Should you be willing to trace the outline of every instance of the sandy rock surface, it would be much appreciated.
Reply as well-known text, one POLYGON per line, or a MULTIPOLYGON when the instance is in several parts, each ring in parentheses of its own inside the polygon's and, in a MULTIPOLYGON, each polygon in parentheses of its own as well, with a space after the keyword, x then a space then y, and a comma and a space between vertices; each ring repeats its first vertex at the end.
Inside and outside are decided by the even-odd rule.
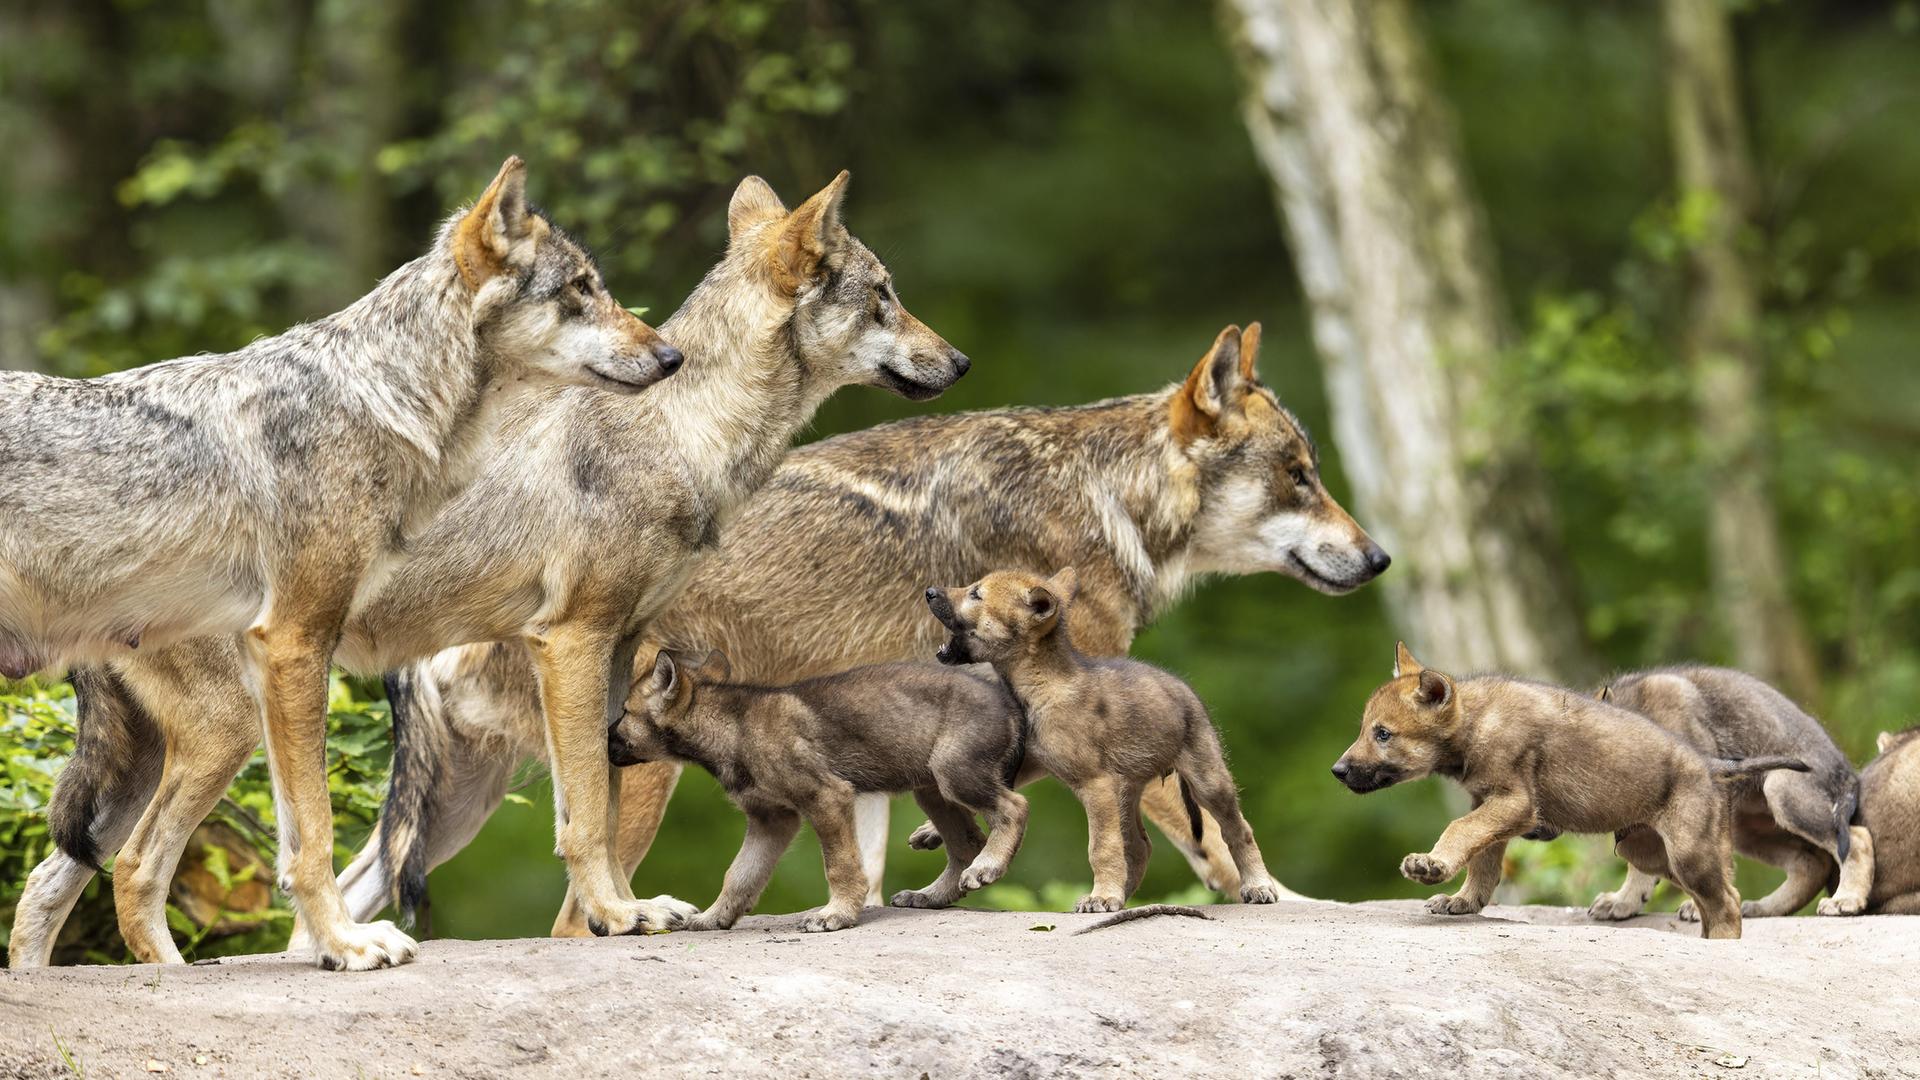
POLYGON ((1742 942, 1704 942, 1667 916, 1601 926, 1568 909, 1492 908, 1488 917, 1431 917, 1415 902, 1210 908, 1217 921, 1160 916, 1077 936, 1095 915, 869 910, 861 927, 837 934, 800 935, 797 916, 750 917, 734 932, 577 941, 430 941, 415 964, 383 973, 328 974, 275 955, 184 968, 98 967, 0 974, 0 1077, 357 1077, 637 1076, 1220 1077, 1920 1077, 1920 918, 1752 920, 1742 942))

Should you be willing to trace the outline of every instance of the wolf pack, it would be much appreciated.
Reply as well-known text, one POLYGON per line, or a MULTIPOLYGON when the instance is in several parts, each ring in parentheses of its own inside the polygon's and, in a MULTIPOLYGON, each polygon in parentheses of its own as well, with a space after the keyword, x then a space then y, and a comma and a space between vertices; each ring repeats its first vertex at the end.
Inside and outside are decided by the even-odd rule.
MULTIPOLYGON (((845 930, 881 898, 890 796, 909 792, 927 817, 908 843, 947 852, 937 880, 889 898, 899 908, 944 908, 1007 874, 1030 815, 1021 787, 1054 776, 1085 808, 1092 885, 1076 911, 1119 911, 1141 884, 1153 821, 1209 887, 1251 905, 1298 898, 1268 873, 1205 703, 1184 680, 1125 655, 1135 634, 1207 576, 1282 573, 1328 595, 1353 591, 1389 569, 1390 557, 1327 492, 1315 442, 1259 376, 1260 325, 1228 326, 1177 384, 1085 405, 928 416, 789 448, 825 399, 858 384, 923 402, 964 376, 971 360, 907 311, 885 264, 844 225, 845 172, 792 210, 757 176, 732 192, 724 256, 657 330, 611 296, 589 251, 527 200, 525 164, 511 157, 479 198, 447 219, 429 249, 344 310, 229 354, 186 357, 88 381, 0 371, 0 677, 66 673, 76 694, 77 742, 48 811, 57 849, 30 874, 8 945, 12 967, 45 966, 75 901, 109 856, 119 929, 140 961, 181 963, 165 905, 188 839, 264 741, 276 807, 279 882, 298 914, 292 949, 326 969, 366 970, 410 961, 417 943, 380 912, 420 906, 428 872, 471 842, 527 761, 544 762, 555 782, 556 846, 570 883, 555 935, 728 929, 752 909, 804 820, 820 839, 829 898, 802 929, 845 930), (366 844, 336 878, 325 747, 330 668, 384 677, 395 739, 387 802, 366 844), (636 895, 631 884, 685 764, 708 770, 746 817, 745 839, 710 907, 636 895)), ((1743 917, 1792 915, 1820 896, 1820 914, 1920 913, 1920 738, 1883 734, 1879 757, 1858 774, 1816 719, 1755 676, 1690 665, 1619 675, 1595 692, 1425 667, 1403 644, 1332 776, 1362 794, 1438 773, 1464 786, 1473 807, 1400 867, 1416 883, 1464 882, 1427 902, 1437 916, 1475 915, 1492 900, 1511 840, 1609 832, 1630 873, 1589 912, 1611 921, 1639 914, 1661 878, 1680 887, 1706 938, 1739 938, 1743 917), (1743 903, 1732 884, 1734 851, 1786 870, 1776 891, 1743 903)))

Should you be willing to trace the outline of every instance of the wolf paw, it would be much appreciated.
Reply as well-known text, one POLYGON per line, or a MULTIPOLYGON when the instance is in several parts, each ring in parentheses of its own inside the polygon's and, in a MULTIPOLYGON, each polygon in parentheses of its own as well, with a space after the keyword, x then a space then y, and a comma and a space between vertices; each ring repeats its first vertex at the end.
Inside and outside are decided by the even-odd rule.
POLYGON ((901 908, 931 909, 949 907, 951 902, 941 903, 940 898, 925 890, 904 890, 895 894, 889 901, 890 906, 901 908))
POLYGON ((1642 910, 1645 901, 1612 892, 1598 894, 1588 909, 1590 919, 1608 921, 1619 921, 1634 917, 1642 910))
POLYGON ((977 860, 961 874, 960 887, 965 892, 971 892, 982 888, 999 880, 1007 870, 1007 866, 1002 863, 981 860, 977 860))
POLYGON ((935 850, 941 847, 944 840, 931 822, 924 822, 911 833, 908 839, 908 844, 911 849, 918 850, 935 850))
POLYGON ((1074 909, 1075 913, 1098 913, 1118 911, 1124 906, 1123 898, 1115 896, 1105 896, 1090 894, 1076 902, 1074 909))
POLYGON ((1280 897, 1279 887, 1271 881, 1244 883, 1239 891, 1242 904, 1269 904, 1277 902, 1280 897))
POLYGON ((724 921, 712 912, 700 912, 685 920, 679 929, 695 932, 720 931, 731 929, 733 923, 729 921, 724 921))
POLYGON ((1700 918, 1697 906, 1692 899, 1687 899, 1680 905, 1675 914, 1680 921, 1687 922, 1699 922, 1700 918))
POLYGON ((1427 910, 1431 913, 1441 915, 1467 915, 1479 913, 1485 907, 1483 903, 1471 897, 1451 894, 1440 894, 1432 897, 1427 901, 1427 910))
POLYGON ((364 971, 400 965, 411 961, 417 953, 418 944, 389 921, 360 924, 349 923, 341 926, 323 942, 317 941, 312 954, 316 965, 326 970, 364 971))
POLYGON ((801 930, 809 933, 838 931, 854 926, 858 920, 856 915, 822 909, 809 915, 802 921, 801 930))
POLYGON ((1456 870, 1431 854, 1421 853, 1408 855, 1404 858, 1400 868, 1401 872, 1406 878, 1424 884, 1437 884, 1451 878, 1456 870))
POLYGON ((1820 900, 1816 908, 1817 914, 1824 916, 1833 916, 1842 917, 1862 914, 1865 909, 1865 901, 1860 897, 1828 897, 1820 900))
POLYGON ((588 916, 588 927, 595 936, 613 936, 671 930, 683 926, 690 917, 699 914, 699 908, 665 895, 649 900, 624 900, 608 905, 600 916, 588 916))

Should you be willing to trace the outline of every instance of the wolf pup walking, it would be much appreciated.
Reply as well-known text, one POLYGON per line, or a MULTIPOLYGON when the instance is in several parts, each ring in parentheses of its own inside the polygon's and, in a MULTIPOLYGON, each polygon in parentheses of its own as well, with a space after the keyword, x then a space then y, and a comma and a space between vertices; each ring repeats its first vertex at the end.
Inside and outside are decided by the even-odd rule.
POLYGON ((1078 575, 1071 566, 1046 579, 1019 572, 996 572, 968 587, 926 589, 928 606, 951 635, 936 656, 945 664, 990 663, 1026 712, 1030 729, 1023 775, 1053 774, 1070 788, 1087 811, 1093 888, 1074 908, 1080 912, 1118 911, 1140 883, 1150 845, 1138 812, 1146 783, 1174 773, 1189 796, 1187 811, 1194 832, 1199 832, 1201 806, 1214 816, 1237 868, 1243 903, 1270 903, 1279 898, 1245 818, 1216 733, 1198 696, 1183 680, 1149 665, 1125 658, 1091 659, 1076 651, 1068 628, 1078 575))
MULTIPOLYGON (((1734 669, 1689 666, 1630 673, 1614 679, 1599 695, 1600 699, 1645 716, 1705 756, 1732 759, 1786 755, 1808 764, 1808 772, 1776 771, 1731 782, 1733 847, 1741 854, 1787 870, 1786 880, 1768 896, 1741 904, 1745 918, 1791 915, 1825 889, 1832 894, 1818 905, 1821 914, 1858 915, 1874 871, 1874 849, 1867 828, 1852 823, 1858 804, 1859 780, 1849 761, 1818 721, 1764 681, 1734 669)), ((1658 880, 1632 867, 1620 889, 1599 895, 1588 910, 1595 919, 1624 919, 1640 913, 1658 880)), ((1690 901, 1680 907, 1681 919, 1697 918, 1697 909, 1690 901)))
POLYGON ((636 682, 622 719, 609 730, 609 753, 616 766, 665 760, 696 763, 714 775, 748 819, 748 832, 713 905, 687 922, 688 930, 728 929, 754 905, 804 817, 813 826, 821 844, 830 890, 829 904, 803 921, 803 931, 832 931, 854 926, 868 891, 855 833, 854 800, 858 794, 912 792, 920 806, 950 835, 948 866, 931 886, 894 896, 894 906, 940 908, 1002 877, 1020 844, 1027 819, 1027 801, 1009 788, 1023 756, 1021 710, 999 679, 925 663, 871 665, 785 687, 727 685, 727 659, 716 651, 696 667, 661 649, 649 677, 636 682), (985 816, 991 833, 982 838, 974 814, 985 816))
POLYGON ((1468 877, 1459 892, 1431 897, 1429 911, 1451 915, 1479 913, 1490 900, 1501 876, 1506 843, 1533 830, 1616 833, 1617 850, 1633 865, 1675 881, 1695 899, 1707 938, 1739 938, 1741 910, 1732 883, 1728 796, 1722 785, 1777 769, 1807 770, 1798 759, 1776 756, 1734 761, 1706 758, 1644 717, 1562 688, 1497 675, 1455 679, 1420 664, 1402 643, 1397 649, 1393 679, 1375 691, 1365 708, 1359 736, 1332 768, 1333 775, 1357 794, 1436 774, 1455 778, 1474 799, 1474 810, 1449 824, 1431 852, 1407 855, 1401 874, 1423 884, 1441 884, 1465 869, 1468 877))
POLYGON ((367 968, 405 961, 415 945, 389 924, 353 924, 332 878, 332 820, 322 755, 327 666, 355 597, 370 591, 481 462, 506 388, 557 381, 633 393, 672 372, 680 356, 600 289, 589 257, 526 202, 524 165, 509 159, 479 201, 444 225, 431 251, 389 275, 361 300, 337 314, 225 355, 189 357, 84 382, 0 372, 0 609, 0 674, 12 676, 120 657, 202 635, 243 635, 243 696, 264 706, 266 739, 280 820, 281 883, 315 932, 315 960, 329 968, 367 968))

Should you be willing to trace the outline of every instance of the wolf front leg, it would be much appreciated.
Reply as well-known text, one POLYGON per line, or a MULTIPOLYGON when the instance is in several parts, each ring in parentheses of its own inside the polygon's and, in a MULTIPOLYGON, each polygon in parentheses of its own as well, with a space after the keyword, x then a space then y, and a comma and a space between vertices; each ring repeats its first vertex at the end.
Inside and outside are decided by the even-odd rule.
POLYGON ((1426 884, 1438 884, 1455 876, 1473 858, 1491 845, 1507 841, 1532 828, 1534 815, 1532 800, 1523 792, 1492 794, 1472 810, 1449 824, 1430 853, 1409 854, 1402 862, 1401 872, 1409 879, 1426 884))
POLYGON ((573 905, 596 936, 672 929, 699 910, 668 897, 637 901, 615 877, 611 822, 611 780, 606 749, 611 662, 619 644, 618 637, 584 620, 551 626, 544 634, 526 639, 539 674, 541 700, 547 721, 549 759, 556 787, 557 847, 567 867, 573 905))
POLYGON ((709 908, 687 920, 686 929, 696 931, 729 929, 758 902, 780 859, 791 844, 800 826, 799 814, 788 811, 748 813, 748 826, 741 848, 726 873, 721 893, 709 908))
POLYGON ((829 888, 829 903, 803 920, 801 930, 808 932, 835 931, 855 925, 868 892, 868 879, 861 862, 854 813, 856 798, 851 786, 841 782, 821 792, 807 809, 806 816, 813 826, 821 847, 829 888))
POLYGON ((327 782, 325 756, 327 671, 345 612, 345 596, 337 604, 319 607, 324 614, 288 619, 276 611, 245 635, 246 650, 264 707, 266 747, 279 820, 281 887, 292 896, 298 916, 310 935, 314 963, 327 970, 366 970, 409 962, 418 950, 415 942, 389 922, 355 923, 349 915, 332 866, 333 818, 327 782))
MULTIPOLYGON (((618 822, 615 845, 621 879, 630 881, 654 841, 681 772, 681 765, 673 762, 650 762, 618 770, 619 797, 618 822)), ((592 935, 576 891, 571 884, 550 933, 555 937, 583 937, 592 935)), ((655 903, 678 904, 670 896, 655 897, 655 903)))

